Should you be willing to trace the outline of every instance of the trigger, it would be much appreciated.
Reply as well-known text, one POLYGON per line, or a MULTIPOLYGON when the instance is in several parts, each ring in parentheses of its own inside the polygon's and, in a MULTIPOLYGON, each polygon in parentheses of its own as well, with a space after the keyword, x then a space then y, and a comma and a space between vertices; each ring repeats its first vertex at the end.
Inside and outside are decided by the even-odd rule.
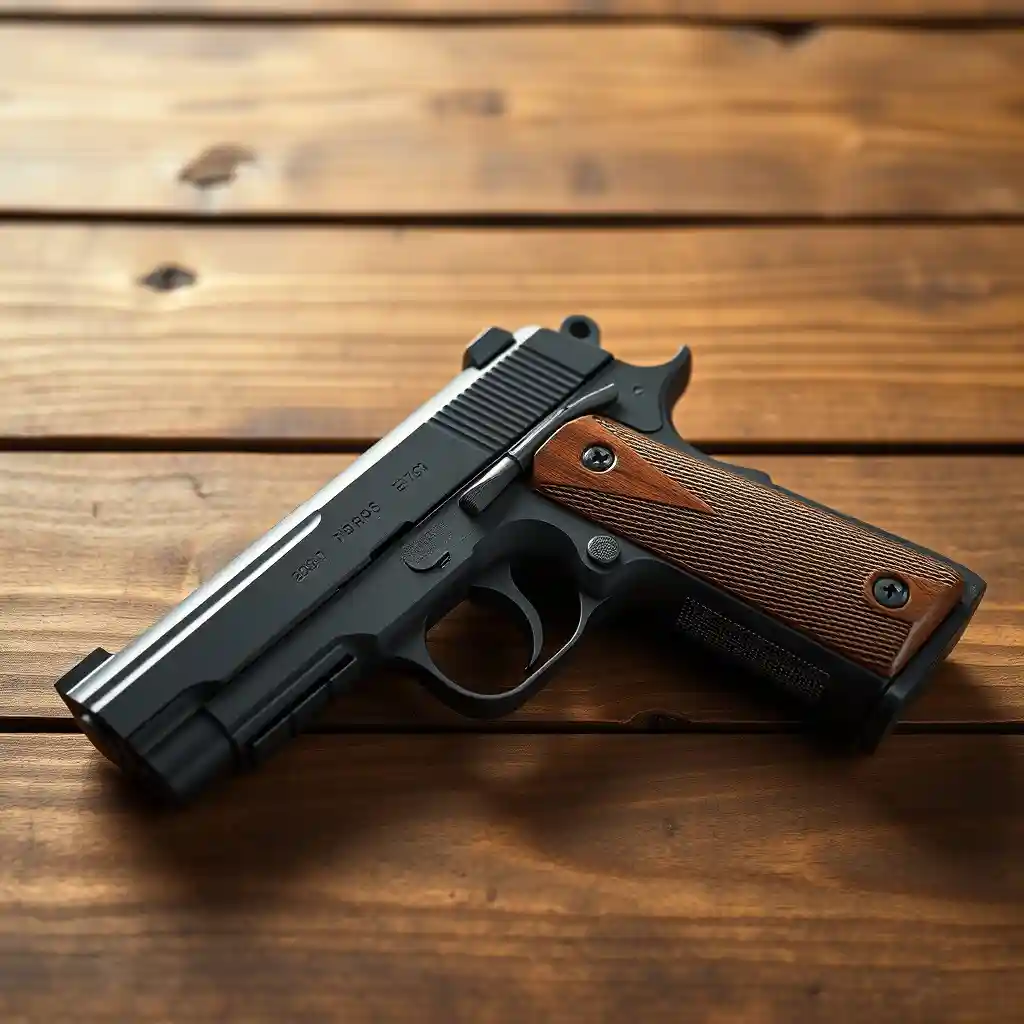
POLYGON ((534 606, 522 592, 512 578, 510 564, 500 563, 490 569, 472 584, 470 595, 479 597, 483 599, 494 598, 507 605, 511 604, 521 615, 529 629, 530 635, 531 655, 526 671, 533 670, 543 650, 544 636, 541 620, 534 606))

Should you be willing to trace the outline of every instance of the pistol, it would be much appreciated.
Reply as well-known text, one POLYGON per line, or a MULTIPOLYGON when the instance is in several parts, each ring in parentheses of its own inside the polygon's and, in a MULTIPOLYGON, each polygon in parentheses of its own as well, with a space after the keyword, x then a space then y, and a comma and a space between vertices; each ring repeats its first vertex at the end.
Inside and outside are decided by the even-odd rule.
POLYGON ((762 472, 714 459, 683 441, 673 425, 673 410, 691 376, 691 352, 684 346, 662 366, 635 366, 616 359, 602 347, 599 326, 590 316, 572 315, 557 328, 486 329, 467 346, 459 373, 438 393, 116 655, 96 648, 54 684, 80 728, 99 751, 148 792, 173 803, 189 801, 220 777, 261 765, 361 678, 387 664, 412 670, 433 696, 461 715, 488 720, 511 713, 532 698, 589 630, 619 611, 641 606, 646 622, 698 650, 800 709, 800 717, 855 750, 872 752, 956 644, 986 591, 983 579, 948 558, 784 489, 762 472), (530 636, 530 659, 519 681, 499 692, 458 683, 435 663, 426 634, 465 599, 499 601, 530 636), (547 656, 542 618, 516 577, 523 559, 540 560, 573 586, 575 629, 547 656))

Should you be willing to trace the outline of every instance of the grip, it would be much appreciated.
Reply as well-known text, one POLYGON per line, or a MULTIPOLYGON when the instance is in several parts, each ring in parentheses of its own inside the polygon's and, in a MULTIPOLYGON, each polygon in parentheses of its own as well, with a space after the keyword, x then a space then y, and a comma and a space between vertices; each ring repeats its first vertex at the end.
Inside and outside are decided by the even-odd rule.
POLYGON ((961 600, 965 583, 956 566, 863 524, 767 484, 751 479, 722 464, 666 446, 609 419, 587 415, 564 426, 539 450, 534 459, 532 485, 538 492, 750 606, 883 679, 890 680, 903 669, 961 600))

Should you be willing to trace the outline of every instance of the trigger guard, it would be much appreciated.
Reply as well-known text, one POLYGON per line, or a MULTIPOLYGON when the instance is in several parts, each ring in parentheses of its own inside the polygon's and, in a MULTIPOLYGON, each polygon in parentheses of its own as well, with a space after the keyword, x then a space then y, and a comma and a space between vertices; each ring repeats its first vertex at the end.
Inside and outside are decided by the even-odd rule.
POLYGON ((426 624, 424 623, 402 647, 392 653, 393 660, 414 669, 420 674, 427 689, 442 703, 454 711, 466 717, 483 720, 490 720, 502 717, 515 711, 534 695, 544 684, 548 675, 568 652, 579 642, 593 613, 603 602, 580 592, 580 616, 576 629, 563 646, 515 687, 499 693, 481 693, 467 689, 447 676, 433 661, 426 643, 426 624))
POLYGON ((522 592, 512 577, 510 564, 502 563, 491 568, 486 574, 474 581, 470 588, 469 597, 495 598, 506 608, 513 608, 520 614, 517 622, 521 625, 525 622, 528 631, 531 650, 529 661, 526 667, 527 672, 531 671, 539 659, 543 648, 544 636, 542 621, 534 606, 522 592))

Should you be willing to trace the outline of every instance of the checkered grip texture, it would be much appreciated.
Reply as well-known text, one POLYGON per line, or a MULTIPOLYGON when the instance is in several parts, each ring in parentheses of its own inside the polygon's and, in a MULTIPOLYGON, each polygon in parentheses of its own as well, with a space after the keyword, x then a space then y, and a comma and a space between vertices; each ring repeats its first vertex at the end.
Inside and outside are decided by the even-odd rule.
MULTIPOLYGON (((722 467, 663 446, 613 421, 594 416, 596 422, 654 466, 709 504, 712 514, 638 498, 600 492, 600 476, 586 487, 553 485, 558 469, 549 465, 545 482, 534 484, 545 495, 769 614, 882 676, 891 676, 912 624, 876 610, 864 597, 865 583, 876 570, 903 573, 945 588, 959 586, 959 576, 943 563, 722 467)), ((571 459, 577 453, 559 452, 557 458, 571 459)))

